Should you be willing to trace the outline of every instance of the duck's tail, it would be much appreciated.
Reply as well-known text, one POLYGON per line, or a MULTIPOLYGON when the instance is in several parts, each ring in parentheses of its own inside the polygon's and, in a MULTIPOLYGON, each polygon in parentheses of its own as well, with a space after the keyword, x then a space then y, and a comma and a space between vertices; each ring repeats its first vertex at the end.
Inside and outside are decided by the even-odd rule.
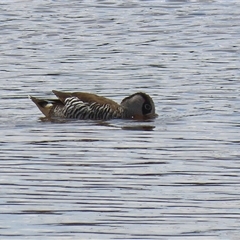
POLYGON ((32 96, 29 96, 30 99, 36 104, 39 109, 46 117, 50 117, 50 115, 51 111, 54 106, 55 105, 61 103, 60 100, 56 99, 57 100, 53 100, 39 99, 32 96))

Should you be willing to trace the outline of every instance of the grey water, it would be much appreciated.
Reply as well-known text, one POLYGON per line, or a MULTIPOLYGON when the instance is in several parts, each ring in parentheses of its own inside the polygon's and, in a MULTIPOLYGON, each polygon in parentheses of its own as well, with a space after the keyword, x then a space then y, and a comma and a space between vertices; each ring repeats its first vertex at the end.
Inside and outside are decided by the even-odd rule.
POLYGON ((76 1, 32 0, 9 0, 0 2, 0 204, 0 239, 157 239, 192 240, 239 239, 240 231, 240 80, 240 1, 144 0, 119 1, 107 0, 76 1), (107 121, 77 121, 55 122, 43 121, 41 112, 26 96, 53 98, 52 89, 64 91, 81 91, 95 93, 119 102, 125 97, 140 90, 152 95, 159 117, 150 121, 117 120, 107 121))

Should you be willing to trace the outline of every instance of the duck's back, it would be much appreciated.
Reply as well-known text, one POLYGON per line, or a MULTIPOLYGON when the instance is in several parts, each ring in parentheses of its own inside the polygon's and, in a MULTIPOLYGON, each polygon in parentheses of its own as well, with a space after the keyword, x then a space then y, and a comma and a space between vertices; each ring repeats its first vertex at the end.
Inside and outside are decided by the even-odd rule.
POLYGON ((115 102, 107 98, 103 97, 93 94, 82 92, 72 92, 74 93, 62 92, 53 90, 53 92, 60 100, 63 104, 63 106, 57 105, 52 109, 52 116, 60 116, 64 115, 66 118, 83 119, 91 119, 95 120, 100 119, 104 120, 114 118, 118 118, 121 116, 120 105, 115 102))
POLYGON ((89 102, 80 100, 78 97, 69 97, 64 100, 64 104, 63 106, 57 105, 53 108, 51 114, 53 117, 64 116, 65 118, 80 119, 104 120, 106 120, 114 118, 121 118, 122 113, 121 108, 120 106, 110 105, 112 104, 101 102, 92 102, 94 101, 89 102))

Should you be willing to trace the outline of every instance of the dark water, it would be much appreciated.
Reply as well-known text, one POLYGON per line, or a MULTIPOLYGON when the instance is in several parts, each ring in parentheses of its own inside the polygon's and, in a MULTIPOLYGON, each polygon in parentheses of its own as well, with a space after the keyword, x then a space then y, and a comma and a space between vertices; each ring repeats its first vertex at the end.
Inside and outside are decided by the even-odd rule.
POLYGON ((240 3, 236 1, 69 1, 10 0, 0 2, 0 94, 1 98, 0 111, 0 239, 164 239, 191 240, 240 239, 240 152, 239 148, 240 90, 239 72, 240 48, 240 3), (113 99, 119 102, 126 96, 137 91, 145 91, 153 97, 159 117, 152 121, 144 122, 116 120, 106 122, 96 121, 77 121, 54 123, 41 121, 41 114, 26 95, 50 97, 52 89, 93 92, 113 99))

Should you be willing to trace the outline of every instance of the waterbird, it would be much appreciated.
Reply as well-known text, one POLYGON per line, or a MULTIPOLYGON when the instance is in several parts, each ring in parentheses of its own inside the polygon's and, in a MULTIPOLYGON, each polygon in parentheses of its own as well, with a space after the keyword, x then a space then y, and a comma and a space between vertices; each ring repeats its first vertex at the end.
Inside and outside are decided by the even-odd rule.
POLYGON ((142 92, 138 92, 124 98, 120 104, 110 99, 90 93, 82 92, 65 92, 53 90, 52 91, 57 97, 57 99, 40 99, 32 96, 28 96, 37 106, 44 115, 48 118, 83 119, 99 120, 122 119, 147 119, 156 117, 155 108, 154 102, 150 96, 142 92))

